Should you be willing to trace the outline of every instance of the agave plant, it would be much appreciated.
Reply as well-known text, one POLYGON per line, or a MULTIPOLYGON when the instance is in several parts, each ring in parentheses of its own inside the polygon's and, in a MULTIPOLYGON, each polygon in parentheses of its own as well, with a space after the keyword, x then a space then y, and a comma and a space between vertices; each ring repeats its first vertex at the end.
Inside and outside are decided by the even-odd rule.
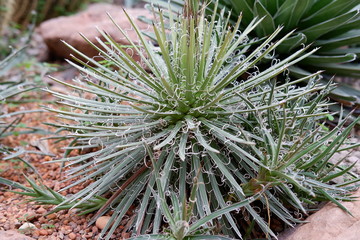
POLYGON ((330 115, 327 109, 329 104, 322 99, 333 86, 319 84, 320 72, 296 79, 290 80, 287 69, 313 53, 305 46, 285 58, 273 62, 272 66, 262 71, 256 71, 256 65, 287 40, 293 33, 289 33, 277 40, 282 28, 277 28, 259 46, 248 52, 254 41, 248 35, 263 22, 255 18, 240 33, 241 17, 229 28, 230 15, 216 14, 218 7, 216 3, 211 18, 205 17, 205 10, 195 1, 189 1, 179 22, 170 10, 167 21, 162 11, 152 25, 158 46, 149 41, 124 10, 139 40, 135 42, 112 18, 114 25, 129 42, 131 51, 124 49, 106 32, 99 30, 102 36, 96 44, 83 37, 92 47, 98 50, 105 61, 98 62, 65 43, 75 54, 70 64, 85 74, 82 79, 73 84, 52 79, 74 90, 64 93, 47 90, 60 99, 65 109, 46 108, 66 121, 52 125, 67 131, 67 137, 75 139, 66 150, 96 149, 81 155, 54 160, 66 164, 68 176, 66 180, 74 181, 62 190, 85 183, 85 188, 62 202, 60 206, 72 203, 76 207, 97 196, 111 195, 92 220, 110 211, 113 215, 101 234, 108 240, 131 206, 137 205, 137 214, 131 220, 131 229, 134 235, 161 233, 165 226, 170 226, 176 239, 187 239, 183 227, 189 225, 194 230, 202 229, 203 233, 228 235, 239 239, 245 231, 237 224, 240 211, 270 237, 277 237, 269 226, 270 214, 265 217, 258 212, 259 205, 290 226, 300 221, 293 213, 299 211, 307 213, 304 203, 329 200, 344 208, 338 200, 351 200, 348 185, 359 180, 349 172, 351 167, 345 168, 329 162, 330 157, 341 148, 355 122, 343 130, 345 119, 330 131, 318 122, 330 115), (185 205, 193 205, 190 220, 187 214, 173 217, 169 210, 187 209, 185 205), (330 180, 345 175, 345 183, 330 186, 330 180), (246 81, 239 82, 238 77, 250 72, 246 81), (169 209, 164 204, 170 196, 172 205, 169 209), (286 82, 277 82, 278 75, 285 76, 286 82), (142 61, 137 62, 131 57, 136 53, 142 61), (294 85, 301 82, 308 82, 305 86, 299 87, 294 85), (193 181, 195 177, 198 183, 195 188, 193 181))
MULTIPOLYGON (((359 53, 359 48, 354 45, 360 41, 360 17, 358 9, 360 5, 360 0, 350 0, 346 1, 340 0, 276 0, 272 1, 260 0, 219 0, 220 9, 233 10, 229 21, 236 22, 238 14, 242 14, 244 23, 242 29, 250 23, 254 17, 264 17, 264 21, 262 21, 250 35, 252 37, 262 38, 270 35, 279 26, 283 26, 285 30, 276 37, 281 38, 288 32, 296 29, 291 36, 278 47, 276 53, 281 59, 296 51, 304 45, 310 44, 320 49, 314 54, 304 59, 291 67, 290 66, 291 73, 301 77, 314 71, 325 70, 328 75, 336 74, 338 76, 344 76, 356 78, 360 78, 360 71, 359 62, 355 61, 359 53)), ((355 89, 345 85, 338 88, 331 92, 331 96, 337 99, 341 102, 346 102, 351 105, 359 105, 360 92, 355 89)), ((184 4, 185 0, 170 0, 173 12, 179 12, 184 4)), ((155 5, 168 8, 168 0, 144 0, 155 5)), ((209 1, 208 6, 208 14, 212 15, 213 7, 216 1, 209 1)), ((264 62, 265 69, 271 61, 264 62)))

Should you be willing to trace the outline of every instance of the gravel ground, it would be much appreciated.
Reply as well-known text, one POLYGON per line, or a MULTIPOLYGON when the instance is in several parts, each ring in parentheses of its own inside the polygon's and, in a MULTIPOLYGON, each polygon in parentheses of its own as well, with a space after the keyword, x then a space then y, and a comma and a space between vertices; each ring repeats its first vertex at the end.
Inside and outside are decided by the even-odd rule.
MULTIPOLYGON (((85 216, 77 216, 75 210, 68 211, 64 210, 53 214, 47 215, 47 213, 53 209, 53 206, 39 206, 32 203, 26 203, 27 197, 9 192, 7 187, 0 185, 0 230, 17 230, 25 224, 30 223, 35 225, 36 229, 29 229, 21 232, 33 238, 42 240, 93 239, 97 239, 101 230, 94 225, 87 226, 93 214, 89 214, 85 216)), ((61 158, 64 152, 62 149, 68 143, 64 142, 54 144, 54 140, 47 140, 39 141, 46 136, 37 134, 31 134, 27 135, 10 136, 2 140, 0 143, 10 147, 22 146, 29 150, 51 153, 54 157, 31 154, 22 157, 35 167, 41 176, 44 185, 57 191, 65 186, 70 184, 70 182, 61 182, 64 178, 65 174, 61 172, 60 164, 51 163, 47 164, 48 161, 61 158)), ((24 175, 37 180, 37 176, 30 168, 25 166, 22 162, 13 160, 3 161, 0 152, 0 176, 20 183, 29 187, 24 175)), ((31 103, 24 103, 20 105, 6 105, 2 111, 9 113, 20 110, 28 110, 41 109, 42 101, 54 102, 55 98, 43 91, 26 93, 23 99, 26 100, 36 101, 31 103)), ((38 113, 26 114, 21 122, 25 124, 29 127, 41 128, 48 131, 56 131, 50 127, 43 124, 45 122, 56 122, 55 114, 42 112, 38 113)), ((51 75, 59 79, 69 81, 79 73, 72 68, 65 67, 59 72, 52 73, 51 75)), ((130 233, 126 232, 126 221, 124 221, 113 235, 111 239, 124 239, 129 237, 130 233)), ((62 85, 51 82, 45 77, 44 82, 51 85, 53 89, 59 92, 64 92, 68 91, 62 85)), ((62 192, 64 196, 75 193, 82 189, 80 185, 62 192)), ((133 213, 130 211, 127 215, 132 217, 133 213)), ((78 153, 72 152, 73 155, 78 153)))
MULTIPOLYGON (((54 206, 40 206, 30 203, 25 203, 26 197, 14 193, 8 192, 4 186, 0 186, 0 230, 17 230, 25 223, 31 223, 35 225, 36 229, 30 229, 22 231, 25 234, 36 239, 51 240, 66 239, 97 239, 100 231, 96 226, 87 226, 93 214, 89 214, 85 216, 77 216, 74 209, 69 211, 64 210, 59 212, 48 215, 47 214, 54 206)), ((57 191, 70 183, 68 182, 60 183, 64 176, 60 171, 60 164, 46 164, 46 162, 52 160, 53 157, 30 154, 24 158, 35 166, 39 172, 45 185, 57 191)), ((40 150, 47 151, 55 155, 55 158, 60 158, 63 153, 60 147, 65 145, 65 143, 55 145, 51 140, 41 141, 41 147, 38 140, 44 136, 38 135, 9 136, 3 143, 8 146, 17 146, 26 143, 29 150, 40 150)), ((0 161, 0 176, 20 183, 29 186, 24 178, 23 174, 31 178, 36 179, 36 174, 22 163, 18 161, 0 161)), ((45 127, 41 122, 51 122, 55 121, 54 114, 46 113, 34 113, 26 116, 23 120, 28 126, 45 127)), ((130 234, 124 230, 124 226, 120 226, 111 239, 121 239, 128 238, 130 234)), ((72 194, 77 192, 83 188, 79 186, 70 189, 61 193, 64 195, 72 194)), ((34 109, 36 104, 24 104, 21 109, 34 109)), ((127 214, 132 215, 132 211, 127 214)))

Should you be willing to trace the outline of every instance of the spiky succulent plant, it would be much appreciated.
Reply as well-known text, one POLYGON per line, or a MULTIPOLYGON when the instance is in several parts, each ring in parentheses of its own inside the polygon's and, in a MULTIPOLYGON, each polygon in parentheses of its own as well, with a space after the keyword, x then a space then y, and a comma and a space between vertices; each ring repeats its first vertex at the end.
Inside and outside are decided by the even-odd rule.
MULTIPOLYGON (((279 58, 283 58, 296 51, 304 45, 312 44, 312 46, 320 48, 317 52, 294 65, 290 68, 292 73, 303 76, 314 71, 325 70, 327 75, 345 76, 356 78, 360 78, 360 68, 359 61, 353 61, 358 59, 360 51, 356 45, 360 40, 360 16, 359 12, 360 0, 275 0, 271 1, 265 0, 219 0, 220 9, 224 9, 233 11, 229 21, 235 22, 239 14, 243 14, 243 27, 250 23, 254 17, 264 17, 264 21, 256 27, 255 31, 249 34, 252 38, 256 37, 260 39, 270 35, 279 26, 283 26, 284 31, 277 36, 278 39, 284 36, 287 32, 295 30, 291 36, 278 47, 276 53, 279 58)), ((360 92, 357 90, 348 86, 341 86, 330 93, 334 98, 353 106, 360 104, 360 92)), ((185 1, 183 0, 170 0, 172 11, 177 12, 181 11, 185 1)), ((168 8, 168 0, 144 0, 153 4, 168 8)), ((207 12, 211 15, 213 10, 214 0, 210 0, 207 5, 208 7, 207 12)), ((270 61, 264 61, 265 68, 269 65, 270 61)))
POLYGON ((270 237, 277 237, 268 224, 272 215, 290 225, 299 222, 294 212, 308 212, 303 203, 329 200, 341 205, 337 200, 348 200, 349 184, 359 180, 348 169, 329 162, 330 157, 337 152, 347 137, 354 123, 343 130, 344 120, 331 131, 318 122, 329 114, 323 96, 333 87, 318 84, 319 72, 292 81, 288 76, 288 68, 313 53, 305 47, 282 59, 277 60, 264 71, 256 71, 258 62, 274 52, 292 33, 287 34, 277 40, 282 28, 278 28, 251 52, 247 52, 254 42, 248 35, 261 24, 261 20, 253 19, 240 33, 241 16, 231 28, 228 16, 214 14, 208 19, 203 9, 194 1, 190 1, 179 21, 175 21, 171 11, 167 22, 162 12, 152 25, 158 46, 149 41, 124 11, 138 37, 138 41, 131 40, 126 31, 113 22, 120 32, 129 42, 131 47, 126 50, 104 31, 99 30, 102 36, 96 45, 83 36, 90 45, 98 50, 105 61, 98 62, 65 43, 76 55, 68 62, 83 73, 83 79, 73 84, 53 79, 74 90, 66 94, 48 90, 61 100, 66 109, 47 108, 66 121, 52 125, 68 131, 67 136, 75 139, 67 150, 96 149, 87 153, 54 161, 66 163, 68 176, 66 180, 74 179, 65 189, 82 184, 86 187, 66 200, 62 204, 76 202, 75 207, 96 196, 111 195, 93 219, 110 211, 113 217, 101 233, 109 238, 132 205, 137 205, 137 213, 131 220, 133 234, 158 233, 166 226, 172 226, 172 238, 183 239, 199 230, 213 234, 219 233, 239 238, 245 231, 239 223, 241 214, 247 219, 254 222, 270 237), (190 215, 171 217, 171 211, 193 209, 190 215), (339 176, 345 176, 345 183, 330 186, 329 181, 339 176), (238 81, 238 77, 250 73, 246 81, 238 81), (210 218, 225 208, 220 218, 210 218), (281 83, 276 80, 280 74, 287 80, 281 83), (169 196, 173 205, 166 209, 166 203, 169 196), (271 215, 263 215, 260 207, 264 207, 271 215), (237 212, 230 212, 229 206, 237 206, 237 212), (132 59, 133 54, 141 58, 140 63, 132 59), (296 83, 306 82, 305 86, 297 88, 296 83), (205 223, 198 219, 209 219, 205 223))

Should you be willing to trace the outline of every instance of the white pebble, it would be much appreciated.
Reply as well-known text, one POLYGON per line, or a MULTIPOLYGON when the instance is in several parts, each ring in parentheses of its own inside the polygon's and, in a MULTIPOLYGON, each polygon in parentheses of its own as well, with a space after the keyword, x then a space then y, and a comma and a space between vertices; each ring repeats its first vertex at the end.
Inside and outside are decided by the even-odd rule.
POLYGON ((26 222, 19 227, 20 230, 33 229, 37 229, 37 228, 34 224, 26 222))

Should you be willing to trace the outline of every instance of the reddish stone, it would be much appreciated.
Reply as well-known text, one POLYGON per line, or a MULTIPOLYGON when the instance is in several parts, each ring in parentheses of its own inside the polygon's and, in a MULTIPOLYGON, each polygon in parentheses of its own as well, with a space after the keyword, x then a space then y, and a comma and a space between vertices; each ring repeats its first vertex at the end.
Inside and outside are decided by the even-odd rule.
POLYGON ((48 235, 48 231, 45 229, 40 229, 39 232, 39 234, 43 236, 47 236, 48 235))
POLYGON ((48 219, 55 219, 57 217, 55 213, 53 213, 48 215, 45 217, 48 219))
MULTIPOLYGON (((292 232, 284 233, 279 236, 279 240, 349 240, 358 240, 360 235, 360 201, 355 201, 351 202, 345 202, 341 203, 353 214, 353 217, 338 207, 334 204, 330 203, 326 204, 323 208, 316 213, 312 215, 306 220, 308 223, 299 226, 292 232)), ((360 196, 360 189, 352 196, 356 197, 360 196)))
MULTIPOLYGON (((137 34, 132 28, 128 19, 120 6, 102 3, 90 5, 89 9, 72 16, 60 17, 51 19, 42 23, 39 27, 39 31, 52 54, 62 58, 70 58, 69 54, 74 53, 59 40, 63 40, 71 45, 86 55, 90 57, 98 55, 98 51, 92 47, 78 34, 81 33, 86 36, 89 40, 99 46, 96 40, 97 37, 102 38, 96 27, 106 32, 112 36, 116 42, 122 45, 128 45, 129 43, 120 32, 111 20, 106 13, 108 12, 119 26, 126 31, 132 41, 137 41, 137 34)), ((148 10, 144 9, 128 9, 127 12, 134 20, 141 30, 145 30, 149 28, 149 25, 136 19, 139 16, 144 15, 148 17, 152 16, 148 10)), ((134 56, 133 57, 138 60, 138 57, 134 56)))
POLYGON ((73 240, 76 239, 76 234, 75 233, 71 233, 67 236, 69 236, 69 238, 73 240))

